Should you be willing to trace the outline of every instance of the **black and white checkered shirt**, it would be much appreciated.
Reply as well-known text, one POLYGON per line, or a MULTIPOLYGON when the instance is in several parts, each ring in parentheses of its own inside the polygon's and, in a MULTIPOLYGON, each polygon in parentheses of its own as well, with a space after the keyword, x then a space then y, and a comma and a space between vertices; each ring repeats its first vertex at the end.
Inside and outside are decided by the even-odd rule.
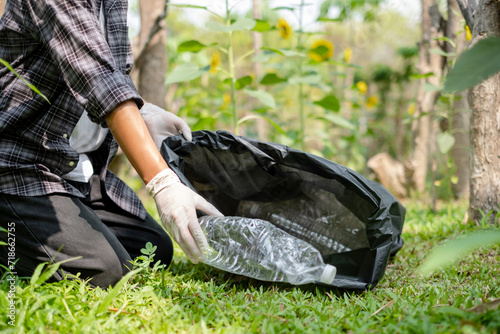
MULTIPOLYGON (((76 167, 79 155, 70 147, 69 138, 84 109, 88 112, 90 120, 105 126, 104 117, 122 102, 132 99, 141 107, 143 103, 129 75, 133 62, 127 27, 127 0, 6 0, 6 11, 0 21, 0 57, 9 63, 23 77, 48 98, 49 103, 31 89, 4 66, 0 65, 0 193, 24 196, 37 196, 55 193, 64 193, 83 198, 81 192, 60 177, 76 167), (103 36, 99 23, 100 1, 104 1, 107 37, 103 36)), ((88 154, 96 172, 100 171, 101 180, 105 180, 107 193, 120 207, 139 217, 145 217, 145 210, 135 193, 107 169, 108 164, 116 153, 117 145, 110 132, 103 145, 96 151, 88 154)))

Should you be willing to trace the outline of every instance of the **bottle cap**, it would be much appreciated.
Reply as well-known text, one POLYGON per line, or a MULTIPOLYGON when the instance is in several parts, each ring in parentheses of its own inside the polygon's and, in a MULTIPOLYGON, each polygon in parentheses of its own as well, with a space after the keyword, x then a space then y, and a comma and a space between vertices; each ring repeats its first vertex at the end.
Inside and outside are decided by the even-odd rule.
POLYGON ((336 267, 328 264, 327 263, 320 278, 320 280, 321 282, 327 284, 331 284, 333 281, 336 275, 337 270, 336 267))
POLYGON ((255 216, 259 216, 262 210, 261 209, 260 205, 258 204, 253 204, 249 211, 250 215, 255 216))

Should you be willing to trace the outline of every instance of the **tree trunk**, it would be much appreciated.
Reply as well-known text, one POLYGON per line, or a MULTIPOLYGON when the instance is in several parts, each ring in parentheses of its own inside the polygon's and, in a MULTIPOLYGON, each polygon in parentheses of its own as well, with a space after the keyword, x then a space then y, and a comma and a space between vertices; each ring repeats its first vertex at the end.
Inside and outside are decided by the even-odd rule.
POLYGON ((139 93, 145 100, 166 109, 166 96, 165 77, 167 64, 166 57, 166 29, 157 29, 163 27, 164 23, 166 0, 149 0, 140 2, 140 6, 141 28, 138 42, 140 55, 135 55, 137 60, 136 67, 137 74, 136 78, 136 82, 139 93), (158 23, 161 26, 157 27, 158 23))
MULTIPOLYGON (((470 189, 471 193, 469 215, 472 220, 479 221, 483 214, 490 214, 490 222, 494 222, 496 215, 500 213, 500 128, 500 73, 471 88, 469 94, 469 103, 472 110, 470 121, 471 125, 471 178, 470 189)), ((478 3, 477 9, 473 18, 472 39, 471 46, 479 40, 493 35, 500 36, 500 2, 492 0, 483 0, 478 3)))
MULTIPOLYGON (((451 120, 451 132, 455 139, 455 143, 450 153, 456 167, 456 175, 458 179, 456 183, 452 183, 452 188, 457 198, 469 198, 470 178, 470 146, 469 133, 470 123, 469 106, 467 100, 467 91, 456 96, 455 101, 449 113, 449 117, 451 120)), ((457 55, 461 54, 466 47, 467 43, 464 33, 460 34, 457 39, 456 32, 464 29, 460 25, 460 21, 461 17, 458 16, 460 11, 457 0, 448 0, 448 18, 446 26, 446 37, 457 43, 455 49, 450 43, 446 43, 446 52, 451 53, 456 52, 457 55)))
POLYGON ((441 56, 430 51, 432 49, 440 49, 439 41, 435 39, 443 37, 442 30, 442 20, 435 0, 422 0, 422 40, 419 44, 419 72, 423 74, 429 73, 433 73, 433 76, 422 79, 417 98, 417 104, 415 114, 417 118, 412 125, 412 129, 414 140, 414 150, 412 158, 413 176, 412 181, 417 191, 421 193, 425 190, 425 185, 431 153, 431 145, 433 130, 433 122, 434 106, 439 95, 438 90, 423 89, 428 85, 439 86, 442 73, 443 60, 441 56))
POLYGON ((458 0, 458 5, 466 22, 467 25, 472 28, 474 24, 474 16, 480 0, 458 0))
POLYGON ((374 156, 368 160, 367 165, 375 174, 378 181, 398 199, 403 199, 407 198, 405 170, 404 165, 391 157, 388 153, 383 152, 374 156))
MULTIPOLYGON (((134 66, 131 76, 137 88, 139 93, 145 101, 152 103, 162 108, 166 109, 166 90, 165 85, 166 65, 166 30, 162 28, 166 14, 166 6, 168 0, 149 0, 140 2, 141 27, 139 35, 132 44, 132 48, 135 60, 134 66)), ((118 175, 122 169, 126 166, 130 167, 129 162, 125 159, 121 150, 119 150, 115 158, 110 165, 109 169, 118 175)))

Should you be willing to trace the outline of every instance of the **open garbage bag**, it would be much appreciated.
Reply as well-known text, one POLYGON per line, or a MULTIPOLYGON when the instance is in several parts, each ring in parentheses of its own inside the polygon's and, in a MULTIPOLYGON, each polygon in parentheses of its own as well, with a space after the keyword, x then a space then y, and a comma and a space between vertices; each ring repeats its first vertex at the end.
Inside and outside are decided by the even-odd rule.
POLYGON ((225 215, 259 218, 269 221, 289 233, 310 243, 319 250, 325 263, 333 265, 337 268, 337 275, 331 286, 340 288, 361 290, 374 288, 383 276, 390 256, 395 254, 403 245, 401 235, 405 214, 405 208, 379 183, 368 180, 353 170, 323 158, 278 144, 263 142, 234 135, 225 131, 195 131, 192 142, 187 141, 180 135, 168 138, 162 143, 161 152, 171 169, 175 171, 183 183, 189 186, 218 208, 225 215))

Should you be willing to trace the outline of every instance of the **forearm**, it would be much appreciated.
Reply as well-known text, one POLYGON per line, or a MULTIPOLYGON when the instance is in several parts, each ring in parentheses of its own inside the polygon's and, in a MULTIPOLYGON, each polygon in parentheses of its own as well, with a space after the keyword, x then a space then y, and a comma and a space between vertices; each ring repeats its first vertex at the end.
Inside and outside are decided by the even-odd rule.
POLYGON ((123 151, 134 168, 146 184, 160 172, 168 167, 168 166, 159 152, 146 126, 135 102, 130 100, 121 104, 106 116, 105 120, 109 128, 123 151))

